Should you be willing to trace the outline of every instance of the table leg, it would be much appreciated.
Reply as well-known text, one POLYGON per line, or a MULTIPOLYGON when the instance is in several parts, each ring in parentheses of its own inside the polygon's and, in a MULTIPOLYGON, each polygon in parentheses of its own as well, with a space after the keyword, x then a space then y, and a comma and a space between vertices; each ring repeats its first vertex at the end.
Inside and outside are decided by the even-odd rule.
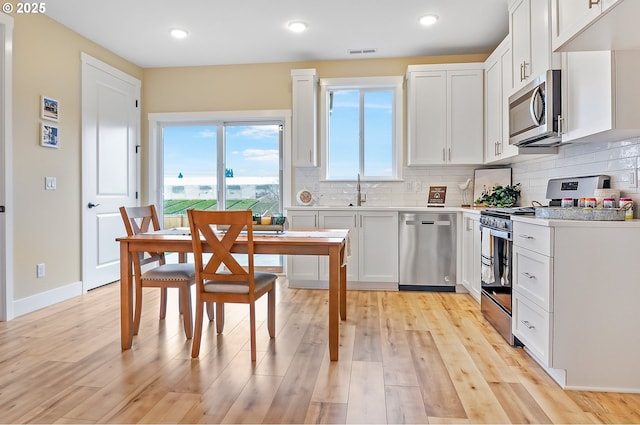
POLYGON ((120 241, 120 289, 121 321, 121 346, 123 351, 131 348, 133 336, 133 316, 132 311, 133 305, 132 270, 132 260, 127 241, 120 241))
POLYGON ((340 280, 341 271, 340 252, 340 247, 332 246, 329 253, 329 341, 330 361, 338 361, 339 335, 339 300, 341 283, 340 280))

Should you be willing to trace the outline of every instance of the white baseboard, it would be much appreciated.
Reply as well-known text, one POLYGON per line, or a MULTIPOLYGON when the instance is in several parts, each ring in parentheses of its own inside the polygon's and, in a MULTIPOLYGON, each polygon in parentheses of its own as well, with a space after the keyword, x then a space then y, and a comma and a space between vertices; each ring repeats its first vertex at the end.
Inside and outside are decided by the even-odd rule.
POLYGON ((64 286, 47 291, 31 296, 16 300, 13 303, 14 318, 55 304, 83 294, 83 289, 82 282, 76 282, 64 286))

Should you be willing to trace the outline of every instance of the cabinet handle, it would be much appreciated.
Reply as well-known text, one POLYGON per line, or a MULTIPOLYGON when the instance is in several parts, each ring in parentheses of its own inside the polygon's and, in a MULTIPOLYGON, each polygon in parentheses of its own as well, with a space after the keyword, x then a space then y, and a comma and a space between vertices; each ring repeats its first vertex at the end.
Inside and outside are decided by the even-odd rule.
POLYGON ((564 116, 563 118, 560 114, 558 117, 558 133, 557 133, 559 137, 563 134, 565 133, 564 124, 564 116))
POLYGON ((445 149, 446 148, 442 148, 442 156, 443 162, 446 162, 445 149))
POLYGON ((532 240, 530 239, 536 239, 533 236, 521 234, 517 236, 521 237, 520 238, 532 240))
POLYGON ((520 81, 521 83, 524 79, 524 61, 521 65, 520 63, 520 81))
POLYGON ((525 61, 523 61, 523 81, 526 80, 529 76, 528 74, 527 76, 526 70, 527 66, 531 65, 525 61))
POLYGON ((531 275, 530 273, 526 272, 522 272, 521 274, 529 279, 535 279, 535 275, 531 275))
POLYGON ((451 161, 451 148, 448 148, 448 160, 451 161))
POLYGON ((529 329, 535 329, 535 326, 528 321, 524 320, 522 320, 521 323, 529 329))
POLYGON ((601 0, 589 0, 589 9, 590 9, 594 6, 599 5, 600 1, 601 0))

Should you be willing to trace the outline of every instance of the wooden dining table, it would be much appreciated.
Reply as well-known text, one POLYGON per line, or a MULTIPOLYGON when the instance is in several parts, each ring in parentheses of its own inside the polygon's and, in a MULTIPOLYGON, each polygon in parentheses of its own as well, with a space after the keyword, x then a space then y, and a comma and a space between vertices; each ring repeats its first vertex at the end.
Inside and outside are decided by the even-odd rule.
MULTIPOLYGON (((329 323, 329 351, 332 362, 338 360, 339 334, 339 318, 346 321, 346 258, 348 254, 348 230, 338 229, 315 229, 311 230, 287 230, 283 232, 254 232, 254 254, 299 255, 324 255, 329 257, 329 287, 328 291, 329 303, 328 319, 329 323)), ((186 253, 192 252, 192 242, 189 229, 172 229, 117 238, 120 245, 120 258, 121 340, 122 350, 130 349, 133 341, 133 276, 132 259, 139 252, 172 252, 179 253, 183 259, 186 253)), ((232 252, 247 253, 246 239, 241 236, 232 247, 232 252)))

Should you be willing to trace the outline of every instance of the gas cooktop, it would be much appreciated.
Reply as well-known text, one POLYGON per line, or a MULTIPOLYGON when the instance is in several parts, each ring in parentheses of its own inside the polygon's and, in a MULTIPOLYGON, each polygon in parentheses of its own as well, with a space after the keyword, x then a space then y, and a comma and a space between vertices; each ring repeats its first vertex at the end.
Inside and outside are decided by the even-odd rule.
POLYGON ((535 215, 535 207, 509 207, 499 208, 487 208, 481 211, 481 214, 485 215, 502 216, 507 217, 505 216, 518 215, 535 215))

